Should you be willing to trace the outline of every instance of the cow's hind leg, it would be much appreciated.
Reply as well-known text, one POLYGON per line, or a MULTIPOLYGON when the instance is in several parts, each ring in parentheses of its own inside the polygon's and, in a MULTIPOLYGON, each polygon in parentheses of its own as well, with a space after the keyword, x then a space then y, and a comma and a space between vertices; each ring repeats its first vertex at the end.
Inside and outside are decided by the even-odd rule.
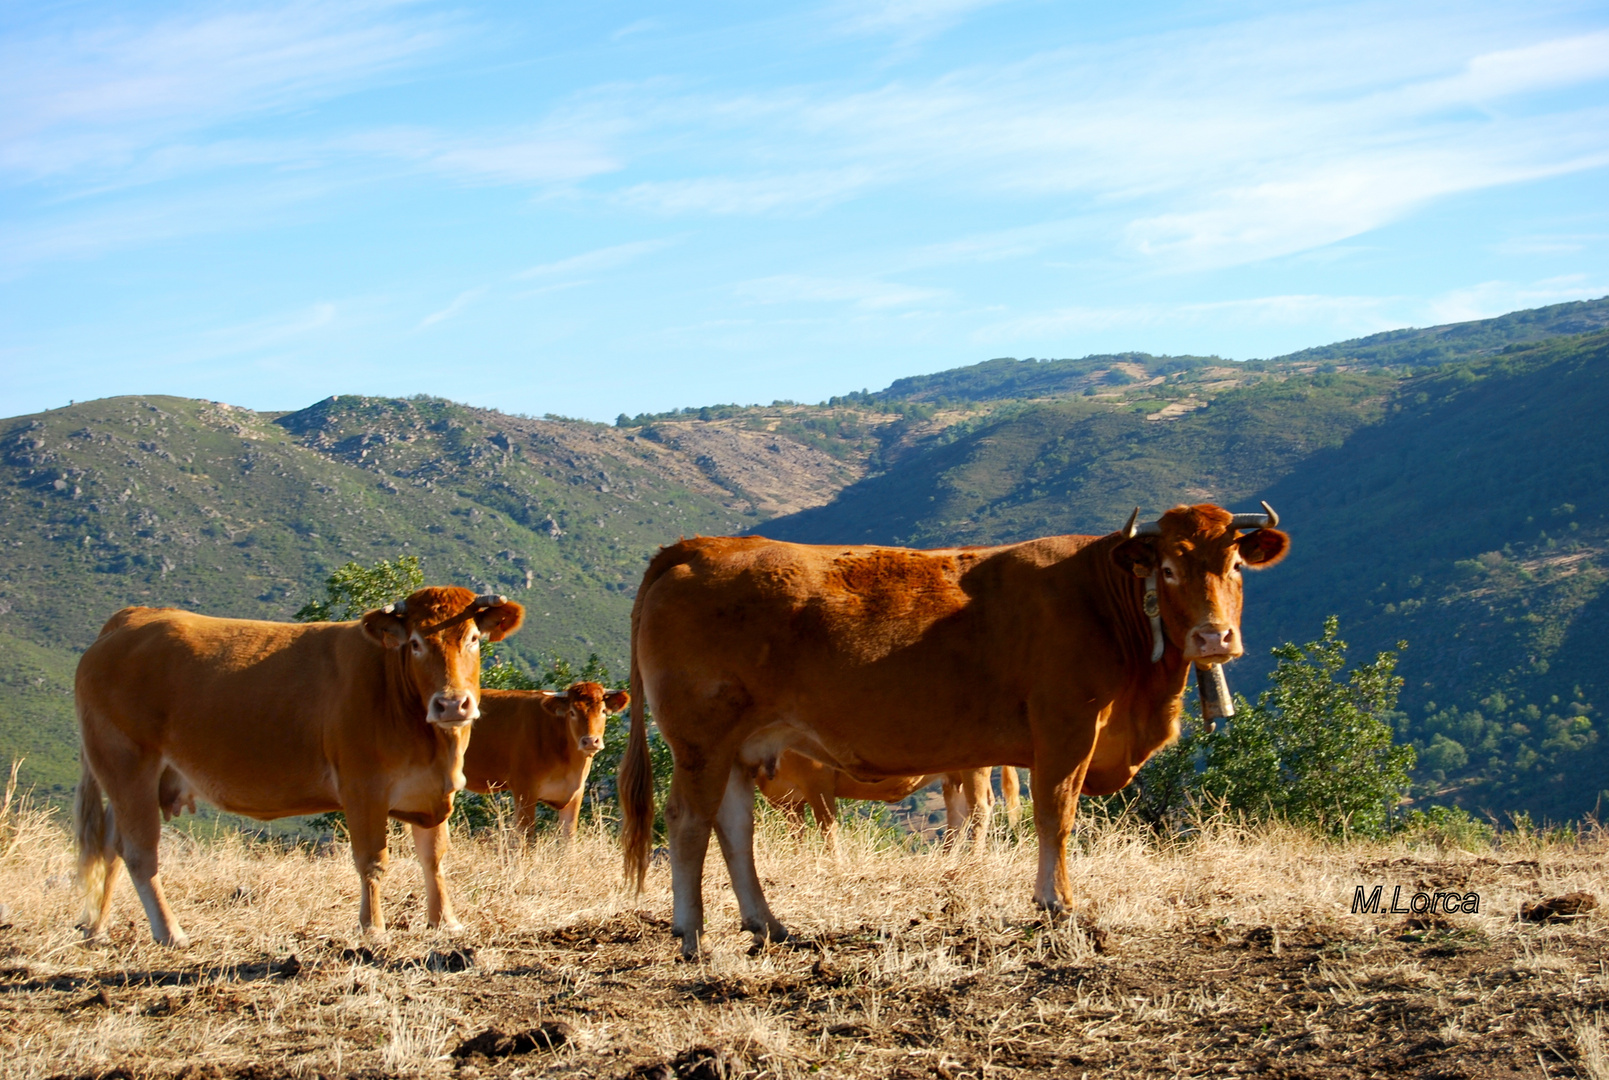
POLYGON ((462 929, 462 924, 457 920, 442 871, 442 860, 451 849, 447 821, 432 828, 415 825, 411 826, 416 856, 423 873, 426 898, 427 920, 429 927, 454 932, 462 929))
POLYGON ((809 805, 824 839, 828 850, 836 858, 840 856, 838 818, 836 796, 830 793, 813 791, 810 795, 809 805))
POLYGON ((678 764, 674 771, 665 809, 672 873, 673 903, 672 934, 682 939, 682 955, 689 960, 697 955, 703 924, 702 880, 711 829, 725 792, 726 767, 707 766, 697 772, 684 769, 678 764))
POLYGON ((189 947, 189 939, 179 926, 166 900, 159 872, 158 853, 162 821, 158 793, 162 763, 160 759, 149 759, 117 774, 118 780, 108 792, 115 824, 117 846, 148 919, 156 943, 178 948, 189 947))
POLYGON ((786 940, 788 932, 769 910, 756 870, 754 855, 754 789, 749 770, 735 762, 729 771, 725 792, 716 818, 715 825, 728 872, 739 904, 742 928, 754 934, 756 944, 786 940))
POLYGON ((946 808, 946 834, 943 847, 949 851, 966 840, 970 832, 979 848, 984 844, 993 802, 992 789, 989 781, 990 769, 980 769, 945 774, 943 789, 946 808))

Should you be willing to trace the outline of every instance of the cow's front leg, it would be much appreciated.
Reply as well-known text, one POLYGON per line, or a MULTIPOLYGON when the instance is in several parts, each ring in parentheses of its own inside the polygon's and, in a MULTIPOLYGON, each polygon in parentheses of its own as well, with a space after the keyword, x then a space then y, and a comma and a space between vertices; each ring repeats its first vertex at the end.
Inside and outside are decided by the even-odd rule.
POLYGON ((567 843, 573 841, 577 830, 578 817, 584 794, 584 789, 578 789, 569 801, 559 808, 558 814, 561 839, 567 843))
POLYGON ((383 805, 370 805, 367 800, 348 800, 344 803, 353 861, 359 878, 360 888, 359 926, 363 934, 378 937, 384 934, 386 926, 381 904, 381 884, 388 867, 387 834, 387 814, 383 805))
POLYGON ((423 873, 426 896, 428 926, 452 932, 461 931, 462 925, 456 918, 441 868, 443 859, 450 850, 448 823, 444 821, 435 827, 411 826, 417 860, 423 873))
POLYGON ((1088 721, 1058 725, 1064 738, 1058 742, 1052 739, 1036 740, 1033 768, 1030 779, 1038 851, 1038 871, 1034 892, 1034 904, 1053 914, 1061 914, 1071 902, 1071 891, 1066 864, 1066 845, 1076 820, 1078 798, 1091 760, 1099 729, 1099 718, 1091 717, 1088 721))

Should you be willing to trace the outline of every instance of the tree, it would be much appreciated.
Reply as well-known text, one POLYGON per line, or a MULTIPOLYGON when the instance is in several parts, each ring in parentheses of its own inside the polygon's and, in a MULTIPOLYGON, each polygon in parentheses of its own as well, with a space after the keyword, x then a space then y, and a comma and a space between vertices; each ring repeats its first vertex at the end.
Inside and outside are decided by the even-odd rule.
POLYGON ((424 577, 418 556, 404 555, 393 561, 381 560, 368 569, 356 562, 349 562, 338 569, 325 580, 326 594, 324 598, 311 600, 292 616, 298 622, 342 621, 356 618, 366 612, 404 598, 424 585, 424 577))
POLYGON ((1287 643, 1272 650, 1278 662, 1255 706, 1237 695, 1235 716, 1220 733, 1210 734, 1193 722, 1177 743, 1154 756, 1118 801, 1158 828, 1177 826, 1181 813, 1193 807, 1220 807, 1253 820, 1281 819, 1331 835, 1354 834, 1377 836, 1390 830, 1394 812, 1408 793, 1415 752, 1412 746, 1393 744, 1393 713, 1403 680, 1395 674, 1396 653, 1384 652, 1338 681, 1345 667, 1347 644, 1338 638, 1338 619, 1326 618, 1320 639, 1303 645, 1287 643))

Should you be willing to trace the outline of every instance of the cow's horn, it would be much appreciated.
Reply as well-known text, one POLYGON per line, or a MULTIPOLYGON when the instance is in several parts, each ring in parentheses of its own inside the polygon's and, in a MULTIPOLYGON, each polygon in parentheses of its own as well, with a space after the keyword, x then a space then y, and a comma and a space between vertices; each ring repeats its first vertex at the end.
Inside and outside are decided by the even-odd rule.
POLYGON ((479 594, 474 601, 476 607, 495 607, 503 605, 506 601, 506 597, 498 594, 479 594))
POLYGON ((1159 522, 1149 522, 1136 526, 1137 519, 1140 507, 1136 507, 1122 530, 1125 539, 1131 539, 1137 536, 1156 536, 1161 535, 1161 527, 1159 522))
POLYGON ((399 617, 406 617, 407 612, 406 607, 406 599, 390 604, 385 605, 382 609, 386 613, 395 615, 399 617))
POLYGON ((1279 520, 1278 515, 1265 500, 1261 504, 1265 513, 1246 513, 1232 515, 1231 529, 1252 529, 1277 527, 1279 520))

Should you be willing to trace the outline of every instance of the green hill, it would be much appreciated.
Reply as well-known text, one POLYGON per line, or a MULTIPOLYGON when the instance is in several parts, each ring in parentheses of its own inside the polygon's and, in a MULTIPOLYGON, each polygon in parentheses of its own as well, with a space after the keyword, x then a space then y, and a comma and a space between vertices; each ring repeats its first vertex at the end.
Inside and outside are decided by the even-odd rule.
MULTIPOLYGON (((1325 613, 1340 614, 1344 634, 1362 654, 1411 642, 1404 656, 1403 734, 1420 746, 1424 786, 1476 808, 1530 811, 1558 818, 1594 811, 1609 771, 1609 745, 1601 741, 1596 717, 1609 699, 1609 676, 1587 642, 1609 602, 1609 368, 1609 332, 1504 348, 1500 355, 1401 373, 1382 368, 1303 372, 1276 368, 1215 394, 1200 408, 1165 419, 1165 392, 1198 376, 1191 370, 1112 402, 1083 398, 1016 405, 954 426, 946 439, 847 489, 832 503, 764 524, 763 533, 796 541, 940 544, 1007 542, 1049 533, 1110 531, 1138 504, 1152 514, 1176 502, 1203 500, 1247 508, 1266 497, 1295 537, 1292 556, 1276 570, 1249 578, 1247 632, 1260 645, 1314 637, 1325 613)), ((1268 668, 1264 647, 1235 666, 1236 685, 1253 692, 1268 668)))
POLYGON ((630 597, 645 561, 659 545, 682 534, 736 532, 777 508, 792 508, 858 474, 837 458, 767 431, 693 433, 682 450, 601 425, 513 417, 436 400, 335 398, 287 415, 261 414, 204 401, 133 397, 99 400, 0 423, 0 640, 0 682, 25 689, 22 708, 0 723, 4 753, 27 755, 26 779, 47 789, 64 790, 76 776, 70 682, 74 659, 112 612, 127 604, 169 605, 234 617, 287 619, 341 563, 418 555, 430 579, 508 593, 529 608, 527 627, 509 641, 514 654, 533 664, 555 654, 579 658, 596 649, 622 670, 630 597), (740 474, 751 486, 794 491, 795 502, 761 503, 714 478, 740 474))
POLYGON ((806 542, 983 543, 1115 528, 1136 504, 1153 513, 1182 501, 1273 502, 1296 540, 1288 563, 1250 581, 1246 624, 1254 652, 1235 667, 1236 688, 1255 692, 1275 641, 1310 639, 1330 612, 1360 654, 1405 640, 1402 733, 1420 746, 1423 790, 1479 808, 1572 816, 1595 809, 1609 757, 1598 711, 1609 702, 1606 668, 1589 649, 1591 631, 1609 611, 1609 424, 1609 399, 1609 298, 1446 327, 1401 331, 1252 363, 1134 353, 1063 361, 992 361, 814 405, 718 406, 603 424, 511 416, 434 399, 333 398, 291 414, 260 414, 215 403, 156 397, 105 399, 0 423, 0 675, 15 705, 0 726, 0 751, 28 754, 27 781, 64 793, 76 775, 70 679, 76 656, 111 612, 128 603, 177 605, 216 614, 287 619, 339 564, 418 554, 429 578, 505 592, 527 604, 531 620, 509 645, 525 664, 595 652, 623 671, 630 597, 651 551, 681 535, 753 531, 806 542))

